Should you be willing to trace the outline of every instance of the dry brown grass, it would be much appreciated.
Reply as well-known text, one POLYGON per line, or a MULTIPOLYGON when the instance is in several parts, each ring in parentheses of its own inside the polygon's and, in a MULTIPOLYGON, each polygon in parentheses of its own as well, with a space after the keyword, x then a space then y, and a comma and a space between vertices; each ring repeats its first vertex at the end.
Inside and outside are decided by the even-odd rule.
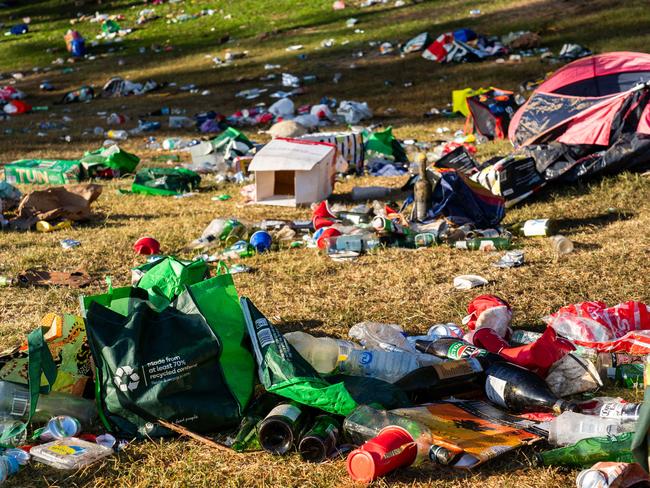
MULTIPOLYGON (((350 263, 338 264, 310 249, 288 250, 249 259, 256 272, 234 276, 239 293, 248 297, 285 332, 298 329, 319 335, 344 336, 350 325, 362 320, 396 322, 413 334, 436 322, 461 321, 467 303, 478 291, 455 291, 450 284, 456 274, 479 273, 492 281, 483 291, 507 298, 515 309, 515 326, 542 329, 541 318, 564 304, 585 300, 603 300, 612 304, 631 299, 650 301, 650 283, 647 277, 650 230, 650 186, 648 176, 625 174, 570 188, 548 190, 539 197, 508 212, 506 223, 531 218, 560 218, 563 232, 576 242, 576 252, 556 263, 546 239, 527 239, 516 242, 526 253, 526 266, 504 271, 491 266, 498 255, 458 251, 443 247, 420 250, 385 249, 350 263), (619 211, 632 214, 620 219, 619 211)), ((110 100, 55 108, 50 114, 25 116, 0 125, 15 131, 0 140, 3 162, 27 157, 72 158, 102 142, 98 138, 81 136, 82 129, 104 124, 96 111, 118 111, 133 116, 166 105, 187 107, 188 113, 213 108, 228 113, 242 105, 232 97, 237 90, 262 85, 254 81, 236 82, 237 77, 260 77, 263 63, 280 61, 289 71, 315 72, 328 81, 333 70, 345 73, 340 86, 326 82, 311 86, 300 102, 316 102, 322 95, 367 100, 380 116, 375 120, 396 125, 396 135, 434 141, 438 125, 460 128, 461 121, 421 119, 421 113, 447 102, 451 88, 494 84, 514 89, 520 81, 539 75, 549 68, 532 59, 513 66, 490 63, 441 67, 411 56, 407 58, 368 56, 350 70, 352 46, 314 53, 304 64, 283 51, 298 36, 305 45, 318 46, 322 38, 347 36, 338 24, 275 35, 262 45, 253 39, 242 39, 239 47, 251 50, 251 56, 230 69, 214 70, 203 54, 219 51, 211 47, 186 53, 125 57, 125 65, 118 68, 114 57, 92 63, 80 63, 77 74, 47 74, 60 90, 44 97, 36 88, 44 76, 34 74, 19 84, 36 104, 50 104, 65 91, 82 82, 100 84, 112 73, 184 83, 193 82, 214 92, 208 98, 169 91, 144 97, 110 100), (15 132, 52 117, 56 120, 65 113, 74 119, 69 130, 43 137, 15 132), (72 133, 73 143, 64 143, 57 137, 72 133), (400 86, 407 79, 416 83, 410 90, 400 86), (385 78, 396 82, 393 88, 384 87, 385 78), (387 108, 396 108, 396 113, 382 117, 387 108)), ((132 243, 142 235, 154 235, 169 253, 197 236, 215 216, 234 216, 251 223, 266 218, 306 218, 309 211, 244 205, 236 187, 216 188, 207 177, 203 194, 188 199, 119 195, 115 189, 128 187, 129 181, 109 182, 95 207, 98 219, 60 234, 10 233, 0 235, 0 274, 14 274, 32 265, 67 271, 84 265, 99 280, 88 292, 102 291, 101 277, 109 275, 120 285, 129 283, 129 269, 144 261, 131 252, 132 243), (82 246, 70 251, 61 250, 58 240, 69 237, 82 241, 82 246), (212 202, 209 197, 226 191, 235 197, 228 202, 212 202)), ((137 442, 111 460, 78 473, 63 473, 36 465, 24 470, 9 486, 275 486, 351 486, 342 460, 317 466, 302 463, 297 456, 277 458, 264 454, 238 456, 212 451, 191 441, 137 442)), ((630 25, 637 25, 641 2, 538 2, 484 4, 486 15, 474 21, 476 30, 503 32, 532 21, 553 43, 582 38, 592 47, 604 49, 643 49, 648 33, 628 37, 596 35, 595 23, 609 15, 620 26, 623 7, 630 9, 630 25), (569 8, 574 22, 565 17, 569 8)), ((531 448, 492 462, 471 474, 429 467, 411 467, 377 482, 375 486, 524 487, 572 486, 576 472, 531 467, 531 448)), ((13 345, 48 311, 77 312, 77 293, 66 289, 30 289, 0 288, 0 344, 13 345)), ((389 14, 365 18, 366 40, 373 39, 373 29, 394 40, 428 27, 432 33, 457 24, 470 6, 456 1, 453 9, 429 2, 402 12, 405 32, 389 14)), ((366 177, 338 185, 336 192, 343 195, 355 185, 401 184, 403 179, 375 179, 366 177)), ((148 161, 154 154, 145 150, 142 138, 133 138, 123 146, 148 161)), ((507 153, 507 143, 482 145, 480 157, 507 153)), ((161 137, 172 133, 166 130, 154 135, 161 137)), ((249 136, 262 140, 253 130, 249 136)))

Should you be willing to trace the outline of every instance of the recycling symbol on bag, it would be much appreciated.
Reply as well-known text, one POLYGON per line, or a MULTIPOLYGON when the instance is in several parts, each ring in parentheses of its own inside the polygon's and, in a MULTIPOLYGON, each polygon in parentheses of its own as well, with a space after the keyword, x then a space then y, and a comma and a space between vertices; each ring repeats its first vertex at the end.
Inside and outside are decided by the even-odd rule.
POLYGON ((131 366, 121 366, 115 371, 115 375, 113 379, 115 384, 122 392, 126 392, 128 390, 133 391, 138 387, 140 379, 139 375, 137 374, 131 366))

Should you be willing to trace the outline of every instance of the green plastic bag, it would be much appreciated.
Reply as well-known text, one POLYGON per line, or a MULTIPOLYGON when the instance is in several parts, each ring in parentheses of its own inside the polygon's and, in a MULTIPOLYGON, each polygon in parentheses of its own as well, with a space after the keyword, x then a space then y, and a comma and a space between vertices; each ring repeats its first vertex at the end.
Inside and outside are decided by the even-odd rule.
POLYGON ((126 317, 92 301, 87 312, 86 323, 89 343, 96 366, 97 395, 101 416, 107 427, 122 435, 157 437, 173 434, 156 422, 161 419, 180 425, 194 432, 203 433, 218 432, 235 427, 239 422, 253 391, 254 368, 251 354, 241 345, 245 332, 243 317, 237 318, 236 292, 227 279, 220 276, 215 281, 209 280, 202 286, 182 292, 176 303, 159 312, 151 308, 148 303, 140 303, 126 317), (218 302, 220 307, 206 307, 205 302, 218 302))
POLYGON ((225 151, 225 148, 233 143, 238 143, 243 153, 254 146, 252 143, 243 133, 232 127, 228 127, 224 132, 210 141, 217 151, 225 151))
POLYGON ((308 362, 303 359, 281 334, 252 303, 249 299, 242 297, 240 301, 249 334, 258 366, 258 377, 267 391, 293 400, 299 403, 326 411, 334 414, 346 416, 352 412, 358 405, 347 390, 343 383, 330 384, 318 374, 308 362))
POLYGON ((139 157, 122 149, 117 145, 113 145, 109 147, 86 152, 81 160, 81 163, 88 173, 93 173, 96 167, 106 167, 118 170, 121 175, 134 172, 140 161, 139 157))
POLYGON ((382 132, 364 133, 365 143, 366 157, 371 160, 372 153, 377 153, 388 157, 392 157, 396 162, 407 162, 408 159, 404 150, 392 133, 392 127, 389 127, 382 132))
POLYGON ((202 281, 209 276, 209 268, 203 260, 191 261, 178 260, 174 257, 168 256, 132 269, 132 281, 139 288, 147 290, 151 300, 159 304, 155 297, 161 297, 170 302, 184 290, 185 285, 193 285, 202 281))
POLYGON ((201 177, 195 172, 185 168, 145 168, 138 172, 132 185, 132 192, 144 194, 169 196, 192 192, 200 186, 201 177))

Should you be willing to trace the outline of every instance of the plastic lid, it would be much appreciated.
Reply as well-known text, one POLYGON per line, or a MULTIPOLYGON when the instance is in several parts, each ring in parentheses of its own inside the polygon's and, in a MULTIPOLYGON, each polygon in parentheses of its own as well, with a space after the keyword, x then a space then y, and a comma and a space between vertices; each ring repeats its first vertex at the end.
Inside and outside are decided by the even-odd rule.
POLYGON ((350 476, 354 481, 369 482, 373 481, 376 476, 376 467, 374 458, 369 452, 359 449, 357 449, 349 454, 347 460, 347 470, 350 476))

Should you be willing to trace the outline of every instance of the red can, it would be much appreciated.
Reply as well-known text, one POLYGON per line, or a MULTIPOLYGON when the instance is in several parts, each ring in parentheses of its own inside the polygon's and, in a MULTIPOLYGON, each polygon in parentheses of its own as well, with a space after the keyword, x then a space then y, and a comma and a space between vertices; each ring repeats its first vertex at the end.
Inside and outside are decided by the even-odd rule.
POLYGON ((352 480, 368 483, 398 468, 411 465, 416 460, 417 446, 409 432, 400 426, 388 426, 381 430, 377 436, 350 453, 347 459, 347 470, 352 480))

